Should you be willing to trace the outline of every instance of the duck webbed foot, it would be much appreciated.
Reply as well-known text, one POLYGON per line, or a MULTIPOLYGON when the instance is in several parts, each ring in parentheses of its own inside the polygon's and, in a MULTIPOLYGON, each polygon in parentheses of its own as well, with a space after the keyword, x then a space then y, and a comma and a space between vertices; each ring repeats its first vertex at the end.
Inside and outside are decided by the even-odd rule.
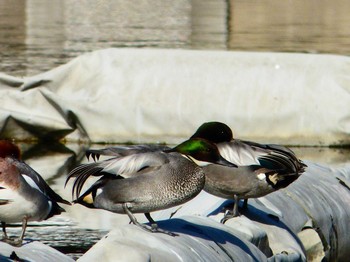
POLYGON ((149 220, 150 224, 150 226, 143 224, 139 223, 136 218, 129 209, 127 205, 128 204, 123 204, 123 208, 125 213, 129 216, 131 223, 132 223, 146 231, 153 233, 161 233, 166 234, 172 236, 178 236, 178 234, 165 230, 159 228, 157 224, 152 218, 149 213, 145 213, 146 218, 149 220))
POLYGON ((20 237, 16 239, 11 238, 7 235, 6 228, 6 224, 5 222, 1 222, 3 234, 3 236, 1 240, 2 241, 16 247, 21 246, 23 241, 25 232, 27 225, 27 221, 28 221, 27 217, 24 217, 22 221, 22 231, 20 237))
POLYGON ((228 220, 233 218, 240 215, 238 214, 239 215, 234 215, 232 211, 231 210, 227 210, 224 215, 224 216, 220 221, 220 223, 224 224, 227 220, 228 220))
POLYGON ((16 247, 18 247, 22 245, 23 239, 20 238, 14 239, 8 237, 6 238, 3 237, 1 241, 16 247))
POLYGON ((172 236, 177 236, 179 235, 172 232, 165 230, 159 228, 157 224, 152 218, 150 215, 150 213, 144 213, 146 217, 149 221, 151 225, 150 230, 151 228, 151 232, 156 233, 162 233, 172 236))
POLYGON ((4 242, 5 243, 9 244, 13 246, 18 247, 22 245, 23 239, 21 238, 12 238, 7 235, 8 234, 3 234, 3 235, 0 241, 4 242))
POLYGON ((13 246, 20 246, 22 243, 22 239, 13 239, 8 236, 6 230, 6 224, 5 222, 1 222, 3 234, 1 240, 1 241, 9 244, 13 246))

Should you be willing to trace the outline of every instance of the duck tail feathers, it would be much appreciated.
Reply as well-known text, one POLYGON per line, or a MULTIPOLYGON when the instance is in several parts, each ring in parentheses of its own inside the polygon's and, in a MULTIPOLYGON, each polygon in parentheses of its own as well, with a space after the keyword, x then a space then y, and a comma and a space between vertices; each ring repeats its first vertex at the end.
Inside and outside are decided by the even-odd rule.
POLYGON ((69 173, 65 183, 65 187, 71 178, 75 177, 72 190, 72 197, 76 196, 77 199, 79 196, 84 184, 89 177, 92 176, 98 176, 102 175, 101 172, 104 169, 97 164, 97 163, 94 163, 90 164, 84 164, 80 165, 75 168, 69 173))
MULTIPOLYGON (((65 212, 65 209, 64 209, 57 204, 56 202, 52 202, 52 207, 49 213, 46 218, 47 219, 56 215, 58 215, 62 213, 63 212, 65 212)), ((68 203, 70 204, 69 201, 68 203)))

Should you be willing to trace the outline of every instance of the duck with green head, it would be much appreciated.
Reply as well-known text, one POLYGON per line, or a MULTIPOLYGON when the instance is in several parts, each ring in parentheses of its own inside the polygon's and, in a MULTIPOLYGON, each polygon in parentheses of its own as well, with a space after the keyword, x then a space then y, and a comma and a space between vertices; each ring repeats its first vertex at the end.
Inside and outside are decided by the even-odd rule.
POLYGON ((208 122, 201 125, 191 138, 201 138, 215 143, 219 151, 221 156, 230 162, 236 164, 239 168, 210 164, 203 167, 206 177, 204 190, 214 195, 228 199, 234 199, 235 203, 232 212, 226 213, 222 221, 223 223, 228 219, 239 215, 238 210, 238 203, 239 199, 245 199, 244 207, 247 207, 247 199, 260 197, 286 187, 297 179, 305 170, 306 165, 300 160, 296 156, 293 151, 286 147, 280 145, 270 144, 262 144, 233 138, 232 130, 226 124, 219 122, 208 122))
POLYGON ((220 155, 215 144, 201 138, 188 140, 172 148, 161 146, 122 146, 98 150, 92 150, 88 152, 95 160, 101 154, 112 155, 111 159, 81 165, 73 169, 68 176, 66 183, 75 176, 72 192, 76 197, 75 202, 90 208, 104 209, 116 213, 127 214, 133 223, 151 232, 172 233, 159 229, 149 213, 182 204, 196 196, 204 188, 205 178, 203 170, 189 158, 194 157, 201 161, 222 165, 235 166, 220 155), (79 195, 85 182, 90 176, 97 176, 102 177, 81 195, 79 195), (151 224, 151 227, 138 223, 133 213, 144 213, 151 224))

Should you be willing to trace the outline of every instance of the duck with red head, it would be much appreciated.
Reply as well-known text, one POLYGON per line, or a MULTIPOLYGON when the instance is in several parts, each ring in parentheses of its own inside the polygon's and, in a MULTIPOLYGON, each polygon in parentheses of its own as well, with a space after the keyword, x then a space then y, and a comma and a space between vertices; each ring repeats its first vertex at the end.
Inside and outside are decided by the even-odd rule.
POLYGON ((20 150, 16 145, 7 140, 0 140, 0 219, 2 226, 3 234, 2 241, 16 246, 21 245, 23 240, 28 221, 39 221, 47 219, 64 211, 58 204, 58 202, 70 205, 70 202, 63 199, 53 191, 41 176, 27 164, 20 160, 20 150), (6 232, 6 223, 16 223, 22 221, 22 231, 19 239, 11 239, 6 232))

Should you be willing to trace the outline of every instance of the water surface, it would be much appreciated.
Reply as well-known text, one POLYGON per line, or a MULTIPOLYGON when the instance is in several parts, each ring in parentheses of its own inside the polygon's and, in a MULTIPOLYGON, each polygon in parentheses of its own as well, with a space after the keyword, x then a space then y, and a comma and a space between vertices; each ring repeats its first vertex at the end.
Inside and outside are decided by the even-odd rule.
POLYGON ((288 1, 266 0, 180 0, 176 1, 166 0, 162 1, 152 0, 135 1, 119 0, 114 1, 102 0, 97 1, 43 0, 0 0, 0 72, 18 76, 31 75, 46 71, 65 63, 83 53, 99 49, 115 47, 203 49, 294 52, 328 53, 348 55, 350 51, 350 0, 311 0, 307 1, 299 0, 288 1))

